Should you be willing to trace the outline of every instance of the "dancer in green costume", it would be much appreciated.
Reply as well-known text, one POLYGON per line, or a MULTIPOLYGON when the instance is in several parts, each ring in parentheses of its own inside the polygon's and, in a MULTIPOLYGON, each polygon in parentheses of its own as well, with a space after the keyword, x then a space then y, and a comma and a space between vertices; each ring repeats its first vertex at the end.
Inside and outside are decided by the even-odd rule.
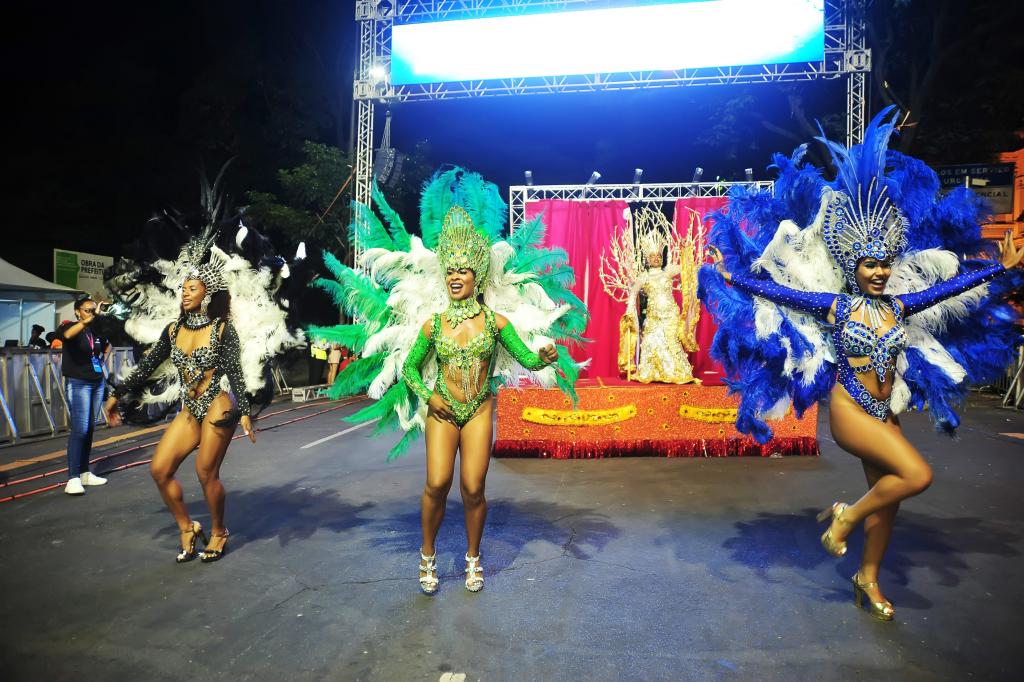
POLYGON ((368 208, 356 205, 355 237, 369 248, 359 261, 368 274, 355 272, 325 253, 325 261, 337 280, 319 280, 317 284, 335 295, 336 300, 363 323, 312 329, 313 333, 354 348, 363 356, 340 374, 331 390, 338 396, 364 392, 379 402, 348 418, 355 422, 379 418, 378 432, 397 425, 408 432, 391 453, 397 457, 420 430, 426 431, 427 475, 421 502, 422 539, 418 580, 423 593, 436 594, 439 585, 434 542, 445 511, 447 495, 453 480, 456 454, 461 453, 460 482, 468 541, 465 588, 476 593, 484 586, 479 548, 487 509, 484 490, 491 449, 494 392, 500 384, 516 385, 524 377, 546 386, 558 385, 570 396, 580 368, 553 339, 579 340, 587 319, 583 304, 568 290, 573 278, 563 250, 542 248, 544 228, 540 218, 521 225, 507 242, 501 239, 507 209, 496 188, 476 174, 456 168, 437 173, 424 191, 421 203, 421 238, 410 235, 377 190, 373 200, 390 225, 386 229, 368 208))

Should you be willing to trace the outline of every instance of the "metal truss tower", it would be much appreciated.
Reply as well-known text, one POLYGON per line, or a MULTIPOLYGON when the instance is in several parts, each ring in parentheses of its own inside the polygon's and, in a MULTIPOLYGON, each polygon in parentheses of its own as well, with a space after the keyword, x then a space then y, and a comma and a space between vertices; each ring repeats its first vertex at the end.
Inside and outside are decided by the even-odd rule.
MULTIPOLYGON (((391 28, 396 23, 476 18, 493 14, 509 15, 543 8, 553 11, 584 8, 593 9, 622 5, 612 0, 356 0, 356 18, 360 25, 359 60, 353 95, 357 105, 355 201, 370 204, 373 166, 373 136, 375 103, 539 94, 550 94, 689 86, 811 81, 847 77, 847 144, 854 144, 862 140, 867 107, 867 83, 871 64, 870 51, 866 46, 865 0, 823 0, 825 20, 825 56, 823 61, 807 63, 588 74, 567 76, 512 78, 412 85, 393 85, 389 79, 391 59, 391 28)), ((356 243, 353 248, 357 256, 362 251, 356 243)))

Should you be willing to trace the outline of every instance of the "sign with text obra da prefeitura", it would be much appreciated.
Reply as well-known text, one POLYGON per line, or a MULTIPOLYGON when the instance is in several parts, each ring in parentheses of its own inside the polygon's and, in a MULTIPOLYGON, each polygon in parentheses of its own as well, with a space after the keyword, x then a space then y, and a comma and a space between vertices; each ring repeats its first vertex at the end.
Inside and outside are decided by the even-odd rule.
POLYGON ((114 257, 73 251, 54 249, 53 253, 54 265, 54 282, 66 286, 86 292, 96 299, 103 299, 107 297, 106 291, 103 283, 103 273, 105 269, 113 265, 114 257))

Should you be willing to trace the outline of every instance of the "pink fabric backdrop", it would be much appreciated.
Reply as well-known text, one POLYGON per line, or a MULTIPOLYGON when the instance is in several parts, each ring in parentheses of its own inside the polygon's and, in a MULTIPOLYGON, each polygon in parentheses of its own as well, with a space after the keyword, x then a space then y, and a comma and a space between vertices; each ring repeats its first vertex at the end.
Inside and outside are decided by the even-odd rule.
MULTIPOLYGON (((708 353, 712 340, 717 328, 708 310, 702 304, 701 312, 696 331, 696 337, 700 350, 689 355, 694 371, 694 376, 709 385, 721 385, 724 371, 720 364, 711 359, 708 353)), ((690 217, 688 208, 694 211, 705 221, 703 225, 705 234, 711 225, 705 216, 724 205, 728 201, 721 197, 693 197, 676 200, 674 222, 682 232, 689 224, 690 217)))
POLYGON ((605 294, 599 277, 601 253, 609 243, 615 230, 624 223, 623 212, 629 207, 625 201, 605 201, 583 202, 559 200, 545 200, 529 203, 526 208, 527 219, 543 212, 547 228, 546 245, 565 248, 577 279, 573 291, 586 305, 591 317, 583 336, 594 341, 580 348, 569 348, 575 360, 591 359, 591 363, 582 377, 618 377, 617 352, 619 319, 625 312, 625 304, 617 302, 605 294))

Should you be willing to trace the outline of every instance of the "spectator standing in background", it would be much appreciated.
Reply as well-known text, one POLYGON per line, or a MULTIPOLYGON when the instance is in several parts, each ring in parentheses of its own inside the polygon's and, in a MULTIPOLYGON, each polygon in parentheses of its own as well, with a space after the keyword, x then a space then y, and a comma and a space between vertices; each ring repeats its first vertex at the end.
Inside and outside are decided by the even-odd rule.
POLYGON ((31 335, 27 345, 30 348, 37 348, 44 349, 48 347, 47 342, 42 337, 42 333, 46 330, 41 325, 33 324, 31 330, 31 335))
POLYGON ((67 447, 68 465, 68 481, 64 491, 71 496, 85 494, 84 486, 104 485, 108 480, 89 472, 89 460, 97 415, 103 400, 104 378, 101 359, 107 343, 96 336, 90 328, 97 314, 97 303, 86 295, 76 299, 74 306, 76 321, 62 323, 57 332, 57 338, 62 344, 62 372, 64 377, 67 403, 70 414, 70 430, 67 447))
POLYGON ((333 385, 334 381, 337 376, 339 369, 339 365, 342 359, 342 346, 336 343, 332 343, 328 357, 328 367, 327 382, 328 386, 333 385))
POLYGON ((323 378, 323 374, 328 358, 328 345, 326 341, 322 339, 312 339, 310 343, 309 376, 309 385, 312 386, 321 384, 323 378))

